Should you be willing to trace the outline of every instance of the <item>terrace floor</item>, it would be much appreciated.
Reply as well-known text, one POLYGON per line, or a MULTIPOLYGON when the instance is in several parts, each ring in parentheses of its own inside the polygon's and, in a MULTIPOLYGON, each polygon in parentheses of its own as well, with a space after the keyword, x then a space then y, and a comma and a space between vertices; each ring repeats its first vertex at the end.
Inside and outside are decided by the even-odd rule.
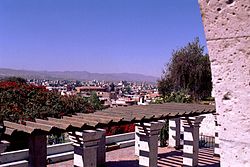
MULTIPOLYGON (((138 167, 139 165, 138 161, 138 157, 134 155, 134 147, 127 147, 129 148, 125 148, 112 151, 106 153, 106 163, 107 167, 138 167)), ((172 148, 163 147, 165 148, 163 148, 159 147, 158 152, 158 167, 181 167, 182 165, 182 151, 176 150, 172 148)), ((219 158, 215 157, 213 157, 213 149, 209 148, 203 148, 199 150, 199 166, 202 167, 220 167, 220 162, 219 158)), ((72 167, 73 165, 73 160, 69 160, 71 161, 66 161, 54 164, 51 164, 47 166, 49 167, 72 167)))

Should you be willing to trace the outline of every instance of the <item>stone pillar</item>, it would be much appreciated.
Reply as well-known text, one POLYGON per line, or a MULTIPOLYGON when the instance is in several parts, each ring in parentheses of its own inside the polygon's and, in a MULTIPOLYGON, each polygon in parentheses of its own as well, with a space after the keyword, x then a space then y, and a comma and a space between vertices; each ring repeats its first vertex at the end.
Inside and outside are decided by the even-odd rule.
POLYGON ((203 116, 199 116, 197 117, 192 117, 184 119, 183 125, 184 129, 184 137, 183 156, 183 166, 189 166, 191 167, 198 166, 198 162, 199 144, 199 126, 201 122, 205 117, 203 116))
POLYGON ((105 134, 105 130, 99 130, 101 129, 97 130, 85 130, 82 132, 70 132, 69 135, 70 140, 73 142, 74 150, 74 166, 81 167, 90 167, 103 166, 105 162, 105 151, 105 138, 104 140, 105 134), (103 149, 103 145, 104 143, 104 147, 103 149))
POLYGON ((139 133, 138 135, 139 131, 138 126, 135 126, 135 155, 138 156, 139 156, 139 141, 140 137, 139 139, 139 133))
POLYGON ((97 155, 97 166, 101 166, 100 167, 105 165, 106 159, 106 131, 102 129, 98 129, 98 131, 103 132, 98 144, 97 155))
POLYGON ((181 148, 180 147, 180 118, 172 118, 174 119, 169 119, 169 146, 171 147, 175 147, 177 149, 181 148))
POLYGON ((46 167, 47 163, 47 138, 45 134, 31 134, 29 138, 29 161, 28 166, 31 167, 46 167))
POLYGON ((139 146, 138 144, 139 152, 139 166, 144 167, 157 167, 158 146, 158 138, 159 133, 165 122, 166 121, 158 121, 160 122, 142 123, 137 123, 136 125, 138 129, 138 131, 136 132, 139 138, 139 146))
POLYGON ((250 77, 250 7, 250 0, 225 0, 221 1, 215 0, 199 0, 201 13, 207 41, 207 45, 211 64, 213 87, 213 96, 215 97, 216 107, 216 111, 218 114, 218 120, 221 125, 219 129, 220 141, 220 163, 222 167, 237 166, 250 166, 250 142, 249 138, 250 124, 250 83, 249 85, 250 77))
POLYGON ((219 143, 220 143, 219 138, 219 132, 220 124, 218 122, 217 118, 217 114, 215 114, 217 113, 213 114, 215 119, 215 141, 214 152, 214 156, 220 157, 218 156, 220 156, 220 152, 219 143))

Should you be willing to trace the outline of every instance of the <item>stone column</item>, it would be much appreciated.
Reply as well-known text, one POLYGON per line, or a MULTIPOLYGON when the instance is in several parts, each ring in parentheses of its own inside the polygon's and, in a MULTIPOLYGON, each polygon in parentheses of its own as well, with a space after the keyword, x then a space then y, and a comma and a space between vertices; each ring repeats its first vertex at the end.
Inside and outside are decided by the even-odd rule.
POLYGON ((74 149, 74 166, 81 167, 91 167, 102 166, 105 164, 103 164, 105 160, 105 152, 103 148, 103 143, 105 148, 105 146, 103 138, 105 135, 105 131, 103 130, 85 130, 82 132, 70 132, 70 139, 73 143, 74 149))
POLYGON ((220 154, 219 141, 220 143, 219 138, 219 132, 220 124, 218 122, 217 118, 217 114, 215 114, 217 113, 213 114, 215 119, 215 141, 214 152, 214 156, 220 157, 220 154))
POLYGON ((213 96, 215 97, 216 107, 216 111, 218 114, 218 120, 221 125, 219 129, 220 143, 220 163, 222 167, 237 166, 250 166, 250 142, 249 138, 250 124, 250 83, 249 85, 250 77, 250 7, 250 0, 199 0, 202 19, 206 36, 208 51, 211 64, 213 87, 213 96))
POLYGON ((184 137, 183 156, 183 166, 189 166, 191 167, 198 166, 198 162, 199 144, 199 126, 201 122, 204 118, 204 116, 200 116, 198 117, 190 117, 185 118, 183 123, 184 131, 184 137))
POLYGON ((31 134, 29 138, 29 161, 28 166, 31 167, 46 167, 47 163, 47 138, 45 134, 31 134))
POLYGON ((137 123, 136 125, 138 129, 138 131, 136 132, 139 138, 139 146, 138 144, 139 152, 139 166, 144 167, 157 167, 157 163, 158 147, 158 138, 159 133, 165 122, 166 121, 158 121, 160 122, 142 123, 137 123))
POLYGON ((138 126, 135 126, 135 155, 138 156, 139 156, 139 141, 140 137, 139 139, 139 133, 138 135, 139 131, 138 126))
POLYGON ((180 147, 180 118, 172 118, 174 119, 169 119, 169 146, 171 147, 175 147, 177 149, 181 148, 180 147))
POLYGON ((97 166, 101 166, 100 167, 105 165, 106 159, 106 131, 102 129, 98 129, 98 131, 102 132, 102 135, 100 139, 98 144, 97 155, 97 166))

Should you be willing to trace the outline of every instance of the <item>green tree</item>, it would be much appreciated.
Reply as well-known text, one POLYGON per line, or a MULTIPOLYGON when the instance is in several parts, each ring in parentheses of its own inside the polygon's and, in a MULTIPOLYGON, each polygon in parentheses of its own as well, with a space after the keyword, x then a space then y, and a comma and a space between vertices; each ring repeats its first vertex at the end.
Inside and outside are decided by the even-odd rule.
POLYGON ((114 92, 115 90, 115 84, 112 82, 110 85, 110 92, 114 92))
POLYGON ((171 60, 166 66, 161 79, 158 83, 159 92, 164 96, 171 91, 181 91, 185 90, 194 98, 192 99, 199 100, 211 96, 212 85, 211 78, 211 74, 210 63, 208 55, 204 53, 204 47, 199 44, 199 40, 197 37, 194 41, 189 43, 185 46, 177 50, 173 51, 171 60))
POLYGON ((162 77, 161 80, 158 81, 158 90, 160 94, 164 97, 170 94, 173 90, 173 84, 170 79, 169 77, 162 77))
POLYGON ((63 105, 64 107, 63 111, 64 111, 63 115, 71 115, 78 112, 79 113, 89 113, 94 111, 94 106, 91 105, 86 98, 84 98, 79 95, 73 95, 69 96, 61 96, 62 107, 63 105))
POLYGON ((7 77, 2 79, 2 81, 16 82, 25 84, 27 81, 26 79, 20 77, 16 77, 15 76, 11 77, 7 77))
POLYGON ((128 84, 126 87, 125 85, 124 92, 125 93, 130 94, 132 90, 130 86, 128 84))
POLYGON ((161 147, 165 147, 167 143, 167 141, 169 137, 169 120, 165 120, 165 123, 160 132, 160 145, 161 147))
POLYGON ((94 106, 92 107, 96 110, 101 110, 103 107, 99 98, 95 92, 92 92, 90 97, 89 98, 89 103, 92 105, 90 106, 94 106))

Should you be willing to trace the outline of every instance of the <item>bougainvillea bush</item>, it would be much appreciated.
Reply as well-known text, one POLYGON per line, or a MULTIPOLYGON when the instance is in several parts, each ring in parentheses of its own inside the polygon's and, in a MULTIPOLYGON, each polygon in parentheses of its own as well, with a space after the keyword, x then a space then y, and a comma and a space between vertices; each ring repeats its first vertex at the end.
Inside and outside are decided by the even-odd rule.
MULTIPOLYGON (((34 121, 36 118, 45 119, 48 117, 60 118, 65 115, 71 115, 78 112, 85 113, 90 113, 95 111, 97 105, 93 105, 97 101, 90 100, 77 95, 61 96, 58 92, 54 91, 50 91, 45 88, 46 87, 27 84, 25 80, 21 79, 17 80, 0 80, 0 127, 4 120, 25 124, 24 120, 34 121)), ((11 151, 28 148, 28 138, 26 134, 22 133, 17 133, 10 139, 10 145, 7 150, 11 151)), ((116 134, 134 131, 134 126, 132 123, 131 125, 113 126, 107 128, 107 135, 111 135, 116 134)), ((53 134, 48 136, 48 144, 52 144, 59 143, 64 141, 64 134, 53 134)))
POLYGON ((114 135, 119 134, 131 132, 134 132, 135 130, 135 125, 132 123, 130 124, 121 125, 117 126, 113 126, 106 128, 106 136, 114 135))
POLYGON ((81 97, 76 95, 66 96, 61 96, 58 92, 52 91, 48 91, 45 87, 41 86, 31 85, 33 84, 27 84, 23 82, 9 81, 0 81, 0 123, 4 120, 9 120, 9 121, 22 123, 23 120, 33 120, 36 118, 41 118, 43 119, 47 117, 52 117, 59 118, 64 115, 69 115, 78 112, 82 112, 86 113, 93 112, 94 110, 90 103, 85 99, 81 97))

